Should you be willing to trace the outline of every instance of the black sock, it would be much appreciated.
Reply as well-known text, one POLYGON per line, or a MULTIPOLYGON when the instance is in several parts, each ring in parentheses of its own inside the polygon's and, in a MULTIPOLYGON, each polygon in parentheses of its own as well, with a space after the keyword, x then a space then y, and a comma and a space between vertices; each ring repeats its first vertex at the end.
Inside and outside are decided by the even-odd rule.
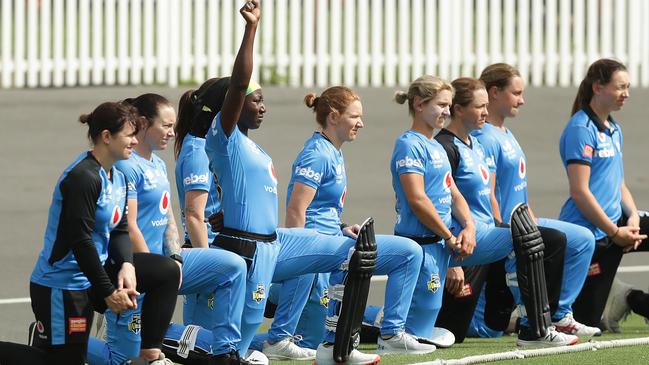
POLYGON ((644 292, 640 290, 631 290, 627 296, 627 302, 632 310, 636 313, 641 315, 645 317, 645 318, 649 318, 649 294, 644 292))

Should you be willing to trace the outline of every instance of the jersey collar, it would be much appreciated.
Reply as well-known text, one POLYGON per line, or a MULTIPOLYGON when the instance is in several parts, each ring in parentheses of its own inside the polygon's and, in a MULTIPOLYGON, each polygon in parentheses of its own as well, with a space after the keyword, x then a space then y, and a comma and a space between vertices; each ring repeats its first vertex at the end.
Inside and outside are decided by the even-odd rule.
MULTIPOLYGON (((586 105, 583 109, 591 121, 595 124, 599 132, 604 132, 608 129, 604 123, 591 108, 590 105, 586 105)), ((616 123, 610 114, 607 119, 610 125, 610 132, 613 133, 616 129, 616 123)))

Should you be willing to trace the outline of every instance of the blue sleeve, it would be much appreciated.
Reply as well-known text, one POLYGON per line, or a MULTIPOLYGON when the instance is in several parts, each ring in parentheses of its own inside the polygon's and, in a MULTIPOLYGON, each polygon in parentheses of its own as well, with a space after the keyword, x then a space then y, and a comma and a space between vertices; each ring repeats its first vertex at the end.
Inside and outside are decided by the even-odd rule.
POLYGON ((567 165, 571 163, 581 163, 591 165, 596 146, 596 139, 591 130, 583 126, 570 126, 565 130, 563 148, 561 155, 564 163, 567 165))
POLYGON ((199 190, 209 192, 212 181, 212 177, 209 166, 209 161, 207 155, 204 150, 196 149, 191 149, 185 156, 180 170, 183 189, 186 192, 194 190, 199 190))
POLYGON ((127 199, 137 199, 137 192, 139 185, 140 187, 142 177, 138 172, 136 168, 134 162, 133 164, 130 159, 117 162, 116 166, 125 176, 128 189, 127 199))
POLYGON ((426 162, 426 158, 422 150, 422 147, 412 143, 408 143, 402 140, 398 140, 396 144, 394 153, 395 159, 395 165, 396 171, 398 176, 408 173, 415 173, 421 175, 425 174, 424 160, 426 162))
POLYGON ((229 136, 223 131, 220 112, 216 114, 206 136, 206 151, 211 152, 226 156, 229 155, 229 146, 237 143, 241 133, 236 126, 229 136))
POLYGON ((328 160, 327 158, 317 151, 313 149, 303 150, 298 156, 293 166, 292 177, 295 182, 299 182, 311 187, 316 190, 318 189, 322 181, 322 179, 327 170, 328 160))

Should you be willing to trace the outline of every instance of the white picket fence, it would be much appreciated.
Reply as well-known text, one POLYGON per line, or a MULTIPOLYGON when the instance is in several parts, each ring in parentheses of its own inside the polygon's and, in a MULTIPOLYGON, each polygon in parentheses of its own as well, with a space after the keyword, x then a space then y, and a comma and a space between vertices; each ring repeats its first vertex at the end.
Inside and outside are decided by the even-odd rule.
MULTIPOLYGON (((615 57, 628 65, 633 85, 649 86, 649 0, 261 0, 263 13, 256 45, 255 77, 263 83, 310 87, 337 84, 364 86, 385 86, 404 85, 422 73, 434 74, 450 79, 463 75, 476 75, 491 62, 506 62, 516 65, 532 85, 567 86, 578 84, 588 64, 599 57, 615 57)), ((241 37, 244 23, 238 13, 243 0, 0 0, 0 88, 160 84, 172 86, 187 82, 200 82, 206 78, 229 74, 241 37)))

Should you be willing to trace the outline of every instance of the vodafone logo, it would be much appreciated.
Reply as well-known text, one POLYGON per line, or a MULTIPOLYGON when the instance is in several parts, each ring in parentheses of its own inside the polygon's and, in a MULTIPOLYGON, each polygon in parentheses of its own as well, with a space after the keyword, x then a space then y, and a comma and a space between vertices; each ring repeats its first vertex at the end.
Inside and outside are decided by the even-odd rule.
POLYGON ((344 206, 344 203, 347 189, 346 186, 342 193, 339 201, 341 207, 344 206))
POLYGON ((269 175, 274 184, 277 185, 278 181, 277 179, 277 175, 273 164, 270 160, 267 167, 269 175))
POLYGON ((526 165, 525 161, 523 157, 521 157, 519 162, 519 166, 518 173, 520 178, 523 179, 525 178, 526 174, 526 165))
POLYGON ((445 175, 443 181, 443 188, 445 191, 449 191, 451 186, 452 176, 451 178, 451 173, 449 170, 445 175))
POLYGON ((168 211, 170 204, 170 195, 168 191, 164 191, 161 196, 161 198, 159 204, 159 211, 164 215, 166 215, 168 211))
POLYGON ((484 184, 487 185, 489 182, 489 172, 487 168, 481 164, 480 163, 479 168, 480 175, 484 184))
POLYGON ((109 224, 110 228, 114 228, 120 221, 122 216, 122 214, 121 210, 119 206, 115 206, 111 214, 109 224))

